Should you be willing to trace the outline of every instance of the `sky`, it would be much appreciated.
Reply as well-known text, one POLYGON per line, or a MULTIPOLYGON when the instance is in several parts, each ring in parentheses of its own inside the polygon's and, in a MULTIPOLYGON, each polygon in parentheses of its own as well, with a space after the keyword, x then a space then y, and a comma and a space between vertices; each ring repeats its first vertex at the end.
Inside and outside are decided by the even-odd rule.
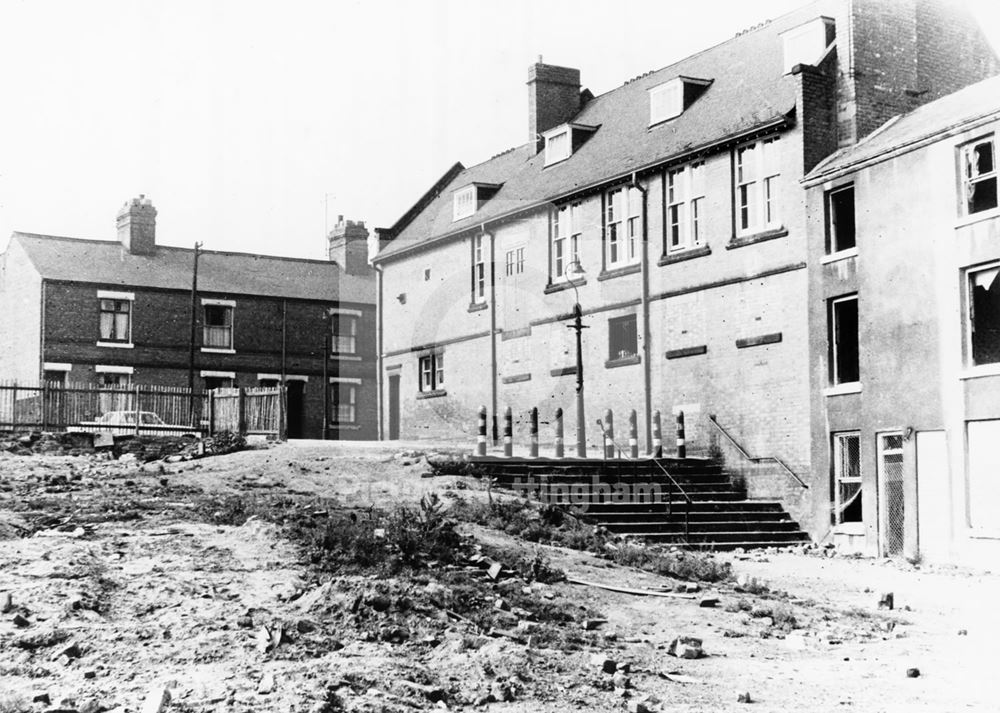
MULTIPOLYGON (((129 199, 144 193, 157 206, 157 243, 188 247, 201 241, 205 248, 324 259, 326 231, 340 215, 377 227, 391 226, 456 160, 470 166, 527 141, 527 69, 541 55, 546 63, 580 68, 584 86, 599 94, 805 4, 802 0, 705 0, 695 3, 637 0, 619 4, 592 0, 390 0, 306 2, 146 0, 0 0, 0 249, 13 231, 114 240, 116 211, 129 199)), ((1000 50, 1000 2, 972 0, 969 4, 1000 50)))

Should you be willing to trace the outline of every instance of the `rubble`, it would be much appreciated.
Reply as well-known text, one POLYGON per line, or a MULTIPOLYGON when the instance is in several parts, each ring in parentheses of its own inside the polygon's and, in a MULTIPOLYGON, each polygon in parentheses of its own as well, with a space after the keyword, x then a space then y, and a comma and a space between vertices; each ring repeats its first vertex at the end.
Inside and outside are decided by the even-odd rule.
POLYGON ((668 655, 686 659, 695 659, 702 658, 704 655, 702 638, 690 636, 678 636, 673 639, 669 645, 667 651, 668 655))

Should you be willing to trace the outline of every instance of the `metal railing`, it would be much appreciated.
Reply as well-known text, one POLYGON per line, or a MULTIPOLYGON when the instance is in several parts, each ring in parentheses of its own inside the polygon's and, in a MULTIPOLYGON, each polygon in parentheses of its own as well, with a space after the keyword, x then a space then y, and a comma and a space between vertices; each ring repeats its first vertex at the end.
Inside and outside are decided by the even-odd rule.
POLYGON ((780 459, 774 456, 753 456, 748 453, 722 425, 718 423, 716 416, 711 413, 708 417, 709 422, 730 442, 743 457, 751 463, 758 464, 770 462, 775 464, 792 478, 804 489, 809 489, 809 485, 805 482, 780 459))
MULTIPOLYGON (((655 464, 684 499, 685 503, 684 514, 684 542, 689 543, 690 527, 690 511, 693 500, 679 483, 655 457, 647 459, 655 464)), ((608 432, 600 418, 596 422, 604 438, 612 444, 618 452, 620 458, 633 463, 633 475, 638 476, 638 468, 639 458, 633 458, 624 451, 616 440, 608 432)), ((673 509, 671 489, 668 485, 667 494, 667 501, 668 515, 672 515, 673 509)))

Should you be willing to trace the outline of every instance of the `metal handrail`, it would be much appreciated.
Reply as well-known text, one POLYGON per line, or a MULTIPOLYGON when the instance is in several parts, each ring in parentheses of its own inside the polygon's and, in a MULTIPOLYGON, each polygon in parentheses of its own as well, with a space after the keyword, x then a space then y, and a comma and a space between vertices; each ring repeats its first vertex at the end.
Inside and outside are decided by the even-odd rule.
MULTIPOLYGON (((693 500, 686 492, 677 481, 655 457, 649 459, 658 467, 674 486, 683 497, 685 501, 684 524, 684 538, 685 542, 689 542, 690 518, 690 508, 693 500)), ((602 435, 613 444, 618 451, 620 458, 638 464, 639 458, 633 458, 625 452, 613 437, 609 435, 601 419, 597 419, 596 423, 602 431, 602 435)), ((672 504, 668 501, 668 511, 672 511, 672 504)))
POLYGON ((709 414, 708 418, 710 423, 724 436, 725 436, 746 460, 757 464, 762 463, 767 461, 775 463, 779 466, 805 489, 809 489, 810 486, 805 482, 780 459, 774 456, 751 456, 726 430, 718 421, 714 414, 709 414))

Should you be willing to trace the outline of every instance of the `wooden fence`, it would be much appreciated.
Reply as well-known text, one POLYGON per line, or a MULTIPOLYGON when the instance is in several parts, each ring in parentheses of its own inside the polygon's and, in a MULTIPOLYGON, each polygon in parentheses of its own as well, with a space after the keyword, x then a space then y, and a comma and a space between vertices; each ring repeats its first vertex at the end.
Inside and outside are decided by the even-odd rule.
POLYGON ((84 431, 117 435, 200 435, 226 430, 243 434, 267 435, 281 438, 285 436, 285 390, 280 387, 240 389, 223 389, 207 392, 193 392, 187 388, 143 385, 112 386, 50 382, 34 384, 0 381, 0 431, 42 430, 47 431, 84 431))

